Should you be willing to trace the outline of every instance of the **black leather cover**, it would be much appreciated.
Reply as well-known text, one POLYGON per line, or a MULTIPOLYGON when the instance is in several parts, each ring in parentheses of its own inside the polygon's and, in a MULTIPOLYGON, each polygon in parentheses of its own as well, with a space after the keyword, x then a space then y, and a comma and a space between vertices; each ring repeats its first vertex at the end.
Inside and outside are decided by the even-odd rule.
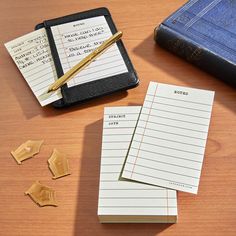
MULTIPOLYGON (((105 95, 110 94, 117 91, 130 89, 138 85, 139 81, 137 75, 129 58, 125 48, 121 40, 120 39, 117 43, 119 49, 127 66, 128 72, 99 80, 94 81, 68 88, 66 84, 62 86, 61 90, 63 98, 57 101, 53 102, 53 107, 63 107, 88 100, 105 95)), ((50 27, 53 26, 70 22, 103 15, 106 19, 109 26, 113 34, 117 32, 117 30, 110 14, 107 8, 98 8, 95 9, 70 15, 66 16, 45 21, 42 23, 37 25, 34 29, 45 27, 47 33, 50 46, 58 77, 60 77, 63 75, 63 71, 56 47, 52 33, 50 27)))

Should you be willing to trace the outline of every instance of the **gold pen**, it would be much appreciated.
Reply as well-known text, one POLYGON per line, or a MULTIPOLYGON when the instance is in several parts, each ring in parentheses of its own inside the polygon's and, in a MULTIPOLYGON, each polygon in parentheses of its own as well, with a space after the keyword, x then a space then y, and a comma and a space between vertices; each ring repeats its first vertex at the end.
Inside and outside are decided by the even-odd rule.
POLYGON ((54 91, 55 91, 63 85, 74 76, 79 72, 85 68, 87 66, 113 44, 117 41, 122 37, 122 33, 123 32, 119 31, 105 41, 97 48, 91 53, 83 59, 77 64, 68 71, 51 85, 50 85, 48 89, 48 93, 54 91))

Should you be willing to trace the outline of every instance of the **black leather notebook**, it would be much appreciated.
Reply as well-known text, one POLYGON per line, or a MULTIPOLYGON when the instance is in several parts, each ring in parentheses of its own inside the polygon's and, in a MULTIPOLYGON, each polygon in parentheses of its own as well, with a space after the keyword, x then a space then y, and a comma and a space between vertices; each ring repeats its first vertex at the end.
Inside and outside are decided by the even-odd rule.
MULTIPOLYGON (((44 27, 46 30, 50 46, 58 77, 60 77, 82 59, 90 53, 104 41, 117 31, 116 27, 113 21, 110 13, 107 8, 99 8, 49 20, 37 25, 36 29, 44 27)), ((62 98, 60 100, 53 102, 53 106, 58 107, 63 107, 112 93, 117 91, 130 89, 138 85, 139 81, 137 75, 121 40, 120 40, 96 60, 87 67, 61 88, 62 98)))

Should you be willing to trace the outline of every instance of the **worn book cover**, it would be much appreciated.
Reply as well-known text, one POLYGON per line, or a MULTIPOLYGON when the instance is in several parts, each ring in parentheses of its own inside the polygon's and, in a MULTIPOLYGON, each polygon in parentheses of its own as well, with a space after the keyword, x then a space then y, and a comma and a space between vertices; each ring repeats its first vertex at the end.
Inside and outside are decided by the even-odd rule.
POLYGON ((198 66, 202 69, 231 84, 232 85, 236 86, 236 0, 191 0, 170 16, 155 29, 155 34, 154 38, 159 45, 184 58, 188 61, 198 66))

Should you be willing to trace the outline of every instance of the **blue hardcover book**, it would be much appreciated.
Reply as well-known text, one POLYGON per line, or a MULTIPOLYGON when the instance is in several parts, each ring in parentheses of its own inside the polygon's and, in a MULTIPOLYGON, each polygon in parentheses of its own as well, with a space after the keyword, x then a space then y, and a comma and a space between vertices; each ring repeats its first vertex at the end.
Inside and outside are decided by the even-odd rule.
POLYGON ((204 70, 229 83, 232 85, 236 86, 236 0, 190 0, 183 6, 169 17, 160 25, 155 30, 155 34, 154 38, 159 45, 184 58, 188 61, 198 66, 204 70))

